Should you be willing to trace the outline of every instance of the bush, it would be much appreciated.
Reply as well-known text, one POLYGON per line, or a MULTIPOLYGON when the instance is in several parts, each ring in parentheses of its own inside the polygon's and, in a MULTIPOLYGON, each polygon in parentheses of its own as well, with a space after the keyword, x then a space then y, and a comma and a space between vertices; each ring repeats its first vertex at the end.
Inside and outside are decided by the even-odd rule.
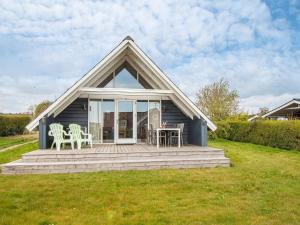
POLYGON ((219 122, 217 123, 218 129, 216 130, 214 135, 210 134, 209 137, 217 137, 226 139, 234 141, 245 142, 286 149, 295 149, 300 150, 300 121, 272 121, 258 121, 254 122, 238 121, 231 121, 219 122))
POLYGON ((25 126, 30 122, 31 118, 29 115, 0 115, 0 136, 6 136, 19 134, 23 134, 25 130, 25 126))

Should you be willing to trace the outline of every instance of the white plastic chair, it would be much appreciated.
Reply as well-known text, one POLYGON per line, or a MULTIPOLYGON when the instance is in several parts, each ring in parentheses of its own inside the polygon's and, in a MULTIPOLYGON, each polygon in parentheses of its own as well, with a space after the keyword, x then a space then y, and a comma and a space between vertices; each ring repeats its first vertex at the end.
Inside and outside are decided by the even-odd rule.
POLYGON ((59 151, 60 151, 62 145, 64 149, 66 143, 70 143, 71 145, 72 150, 74 150, 74 142, 72 136, 64 131, 62 125, 57 123, 49 124, 50 130, 48 133, 48 135, 53 137, 53 142, 51 146, 51 148, 52 150, 55 143, 56 147, 56 150, 59 151), (64 138, 67 136, 71 137, 68 139, 64 138))
POLYGON ((81 149, 81 145, 82 143, 86 143, 90 144, 90 145, 92 149, 92 135, 88 133, 84 133, 82 130, 80 125, 76 124, 70 124, 69 127, 70 131, 69 131, 73 139, 77 144, 77 148, 80 149, 81 149))

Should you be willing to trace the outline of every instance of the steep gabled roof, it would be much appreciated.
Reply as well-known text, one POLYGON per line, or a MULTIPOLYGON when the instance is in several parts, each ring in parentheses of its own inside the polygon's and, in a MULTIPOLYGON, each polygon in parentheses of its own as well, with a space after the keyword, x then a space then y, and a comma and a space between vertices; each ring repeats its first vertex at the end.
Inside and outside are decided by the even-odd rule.
POLYGON ((98 63, 86 74, 80 79, 70 88, 64 93, 40 115, 25 127, 29 130, 31 130, 38 126, 39 122, 43 117, 52 115, 57 109, 63 105, 70 104, 71 100, 79 96, 79 89, 85 87, 94 77, 98 75, 99 71, 104 67, 112 63, 114 59, 128 48, 134 53, 136 57, 140 60, 151 70, 152 74, 170 90, 174 92, 176 98, 179 101, 193 113, 193 115, 199 118, 203 118, 207 123, 208 127, 212 130, 216 130, 216 127, 212 121, 205 115, 200 110, 161 70, 135 43, 132 38, 128 36, 115 48, 108 54, 98 63))

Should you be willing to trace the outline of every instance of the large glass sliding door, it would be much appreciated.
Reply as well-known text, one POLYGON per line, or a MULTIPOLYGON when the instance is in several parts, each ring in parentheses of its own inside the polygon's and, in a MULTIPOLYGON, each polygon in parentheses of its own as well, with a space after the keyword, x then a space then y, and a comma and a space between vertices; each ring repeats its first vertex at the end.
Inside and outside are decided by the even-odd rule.
POLYGON ((118 100, 117 107, 118 112, 117 113, 117 120, 118 128, 117 132, 118 136, 117 143, 135 143, 136 126, 135 107, 135 102, 131 100, 118 100))
POLYGON ((122 143, 126 144, 146 141, 147 129, 154 129, 160 127, 161 121, 161 110, 160 101, 149 100, 104 100, 89 100, 89 131, 92 135, 94 143, 122 143))
POLYGON ((89 131, 92 135, 93 141, 95 143, 113 143, 114 141, 114 130, 115 112, 114 114, 115 109, 114 100, 90 100, 89 103, 89 131))

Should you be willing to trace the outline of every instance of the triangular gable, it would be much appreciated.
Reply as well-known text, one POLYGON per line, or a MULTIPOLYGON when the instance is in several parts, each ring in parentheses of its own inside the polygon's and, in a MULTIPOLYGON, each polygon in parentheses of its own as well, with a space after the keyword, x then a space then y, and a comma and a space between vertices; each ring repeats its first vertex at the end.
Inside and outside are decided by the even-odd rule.
POLYGON ((184 107, 192 112, 195 117, 202 118, 207 122, 208 127, 212 130, 216 130, 216 127, 210 119, 202 113, 198 107, 186 96, 184 94, 160 69, 135 43, 130 37, 127 37, 114 49, 107 55, 96 65, 70 88, 63 94, 52 104, 42 113, 39 116, 26 126, 27 130, 31 130, 38 126, 39 122, 43 117, 52 115, 59 108, 64 106, 65 107, 80 96, 79 89, 85 87, 95 79, 96 79, 99 73, 107 67, 115 60, 123 54, 126 54, 126 49, 130 49, 130 51, 134 53, 134 57, 143 63, 155 78, 154 80, 158 82, 169 90, 173 90, 175 95, 172 100, 179 102, 184 107))

